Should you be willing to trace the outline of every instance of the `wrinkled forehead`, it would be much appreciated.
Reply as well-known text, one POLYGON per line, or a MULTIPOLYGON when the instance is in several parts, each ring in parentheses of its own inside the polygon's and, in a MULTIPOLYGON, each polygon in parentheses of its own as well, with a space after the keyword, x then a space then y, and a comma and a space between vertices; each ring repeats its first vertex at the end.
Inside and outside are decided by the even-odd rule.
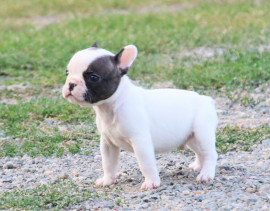
POLYGON ((71 74, 75 73, 76 74, 84 72, 92 62, 101 57, 106 56, 111 56, 115 55, 105 49, 95 48, 89 48, 77 52, 71 59, 67 67, 67 69, 71 74))

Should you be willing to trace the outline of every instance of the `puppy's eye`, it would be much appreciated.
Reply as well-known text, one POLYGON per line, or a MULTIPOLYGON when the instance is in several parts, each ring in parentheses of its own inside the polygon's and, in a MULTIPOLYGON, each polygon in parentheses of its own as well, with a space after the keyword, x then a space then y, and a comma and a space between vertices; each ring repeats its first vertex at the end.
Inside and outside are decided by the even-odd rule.
POLYGON ((67 77, 69 73, 67 69, 66 71, 66 75, 67 77))
POLYGON ((90 79, 92 82, 96 82, 100 80, 100 77, 94 74, 92 74, 90 75, 90 79))

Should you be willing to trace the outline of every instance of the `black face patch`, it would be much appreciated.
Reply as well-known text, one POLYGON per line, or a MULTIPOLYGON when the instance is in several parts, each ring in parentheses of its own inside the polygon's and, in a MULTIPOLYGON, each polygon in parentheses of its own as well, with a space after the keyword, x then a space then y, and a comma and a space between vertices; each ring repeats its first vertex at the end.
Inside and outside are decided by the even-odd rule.
POLYGON ((85 92, 84 97, 85 101, 92 103, 96 103, 102 100, 104 100, 108 98, 113 95, 113 94, 116 90, 120 82, 122 74, 117 65, 117 61, 116 61, 114 56, 104 56, 99 58, 98 58, 91 63, 83 74, 83 78, 84 78, 87 89, 86 94, 85 92))

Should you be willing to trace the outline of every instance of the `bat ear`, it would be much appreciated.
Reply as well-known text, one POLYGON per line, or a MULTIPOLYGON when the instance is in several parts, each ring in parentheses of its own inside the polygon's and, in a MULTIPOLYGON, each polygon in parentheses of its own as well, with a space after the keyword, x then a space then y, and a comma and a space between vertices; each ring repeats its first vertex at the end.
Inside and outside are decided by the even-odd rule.
POLYGON ((117 53, 114 58, 116 62, 119 67, 119 68, 123 75, 127 73, 127 71, 134 61, 137 55, 137 50, 136 46, 132 45, 127 45, 129 46, 126 46, 117 53))
POLYGON ((98 46, 97 42, 94 42, 91 47, 99 48, 98 47, 98 46))

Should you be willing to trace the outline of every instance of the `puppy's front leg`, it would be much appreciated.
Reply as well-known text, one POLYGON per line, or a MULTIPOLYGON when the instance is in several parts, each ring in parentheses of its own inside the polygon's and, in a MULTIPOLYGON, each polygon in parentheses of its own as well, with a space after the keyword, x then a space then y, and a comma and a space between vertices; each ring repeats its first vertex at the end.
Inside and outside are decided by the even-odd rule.
POLYGON ((133 148, 134 152, 139 164, 140 169, 145 178, 145 180, 141 187, 141 189, 154 189, 160 186, 160 180, 156 163, 154 151, 154 148, 150 137, 146 138, 146 137, 142 138, 135 138, 133 141, 133 148))
POLYGON ((110 185, 116 182, 115 181, 115 180, 117 168, 119 160, 120 148, 119 148, 112 144, 108 141, 105 138, 101 137, 100 144, 100 148, 102 159, 102 165, 104 173, 104 176, 96 181, 96 185, 103 186, 110 185))

